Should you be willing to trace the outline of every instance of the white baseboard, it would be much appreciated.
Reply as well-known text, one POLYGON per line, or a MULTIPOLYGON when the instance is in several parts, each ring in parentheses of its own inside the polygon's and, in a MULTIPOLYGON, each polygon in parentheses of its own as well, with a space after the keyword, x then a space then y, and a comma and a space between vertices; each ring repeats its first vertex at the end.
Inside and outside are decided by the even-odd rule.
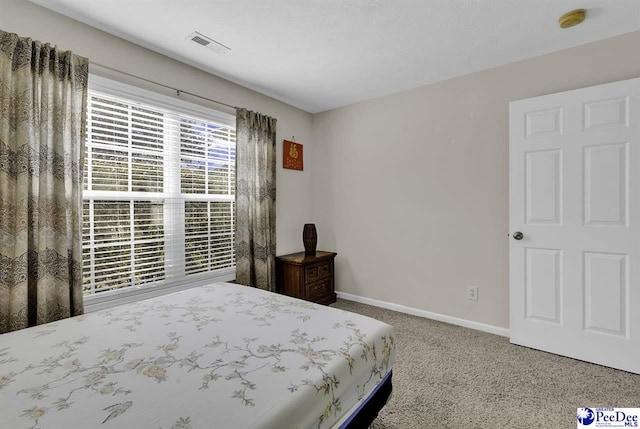
POLYGON ((361 303, 412 315, 426 318, 451 324, 486 332, 501 336, 510 337, 509 329, 454 317, 431 312, 402 305, 374 299, 346 293, 342 292, 336 291, 338 298, 361 303))

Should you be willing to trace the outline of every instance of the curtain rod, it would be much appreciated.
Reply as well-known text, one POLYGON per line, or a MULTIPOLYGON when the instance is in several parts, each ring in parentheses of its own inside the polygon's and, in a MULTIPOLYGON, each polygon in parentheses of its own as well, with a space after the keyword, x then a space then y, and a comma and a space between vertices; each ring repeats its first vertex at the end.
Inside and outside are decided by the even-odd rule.
POLYGON ((94 62, 90 62, 90 64, 112 71, 135 78, 141 80, 163 87, 169 89, 176 91, 177 95, 180 96, 180 94, 185 94, 201 99, 221 105, 228 107, 235 110, 237 109, 236 107, 226 103, 186 91, 164 84, 132 74, 107 66, 94 62))

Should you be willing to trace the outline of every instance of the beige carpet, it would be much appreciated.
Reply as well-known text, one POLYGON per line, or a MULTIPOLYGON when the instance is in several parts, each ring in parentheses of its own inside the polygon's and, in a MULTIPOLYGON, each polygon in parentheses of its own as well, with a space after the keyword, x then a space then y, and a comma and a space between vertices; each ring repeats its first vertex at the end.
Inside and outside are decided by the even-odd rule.
POLYGON ((392 397, 370 429, 442 428, 576 428, 576 408, 588 406, 640 407, 640 376, 510 344, 508 338, 339 299, 334 307, 366 315, 393 325, 396 330, 397 355, 394 368, 392 397))

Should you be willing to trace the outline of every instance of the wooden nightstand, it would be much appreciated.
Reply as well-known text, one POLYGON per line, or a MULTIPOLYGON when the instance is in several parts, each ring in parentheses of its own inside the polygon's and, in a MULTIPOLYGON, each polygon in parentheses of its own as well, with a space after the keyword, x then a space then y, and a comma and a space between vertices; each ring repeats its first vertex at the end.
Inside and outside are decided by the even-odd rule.
POLYGON ((318 251, 313 255, 308 255, 302 252, 276 257, 276 292, 294 297, 326 305, 336 302, 336 298, 334 282, 334 259, 337 253, 331 252, 318 251))

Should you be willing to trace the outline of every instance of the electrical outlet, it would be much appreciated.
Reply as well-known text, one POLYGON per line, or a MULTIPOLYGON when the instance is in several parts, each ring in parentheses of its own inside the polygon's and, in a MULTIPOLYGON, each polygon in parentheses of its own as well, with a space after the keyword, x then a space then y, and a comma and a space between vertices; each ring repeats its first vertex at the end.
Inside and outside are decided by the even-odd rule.
POLYGON ((471 286, 467 286, 467 299, 470 300, 477 301, 478 299, 478 288, 477 286, 469 285, 471 286))

